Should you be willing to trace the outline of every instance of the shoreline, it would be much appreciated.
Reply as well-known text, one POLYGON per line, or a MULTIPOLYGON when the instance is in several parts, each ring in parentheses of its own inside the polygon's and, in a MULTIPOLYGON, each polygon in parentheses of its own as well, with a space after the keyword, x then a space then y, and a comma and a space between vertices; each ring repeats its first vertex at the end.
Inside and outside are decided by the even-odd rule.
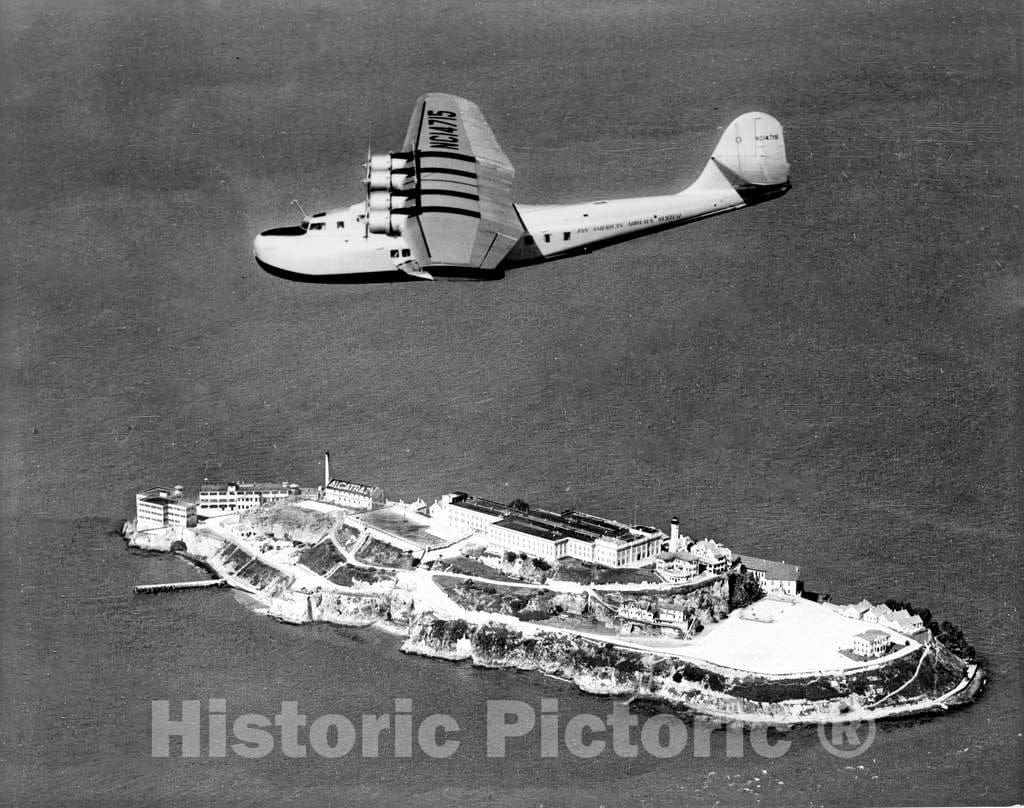
POLYGON ((129 546, 147 552, 175 552, 197 569, 222 579, 238 595, 252 600, 240 604, 256 613, 293 625, 321 622, 354 629, 374 628, 401 640, 401 652, 451 661, 469 661, 476 667, 536 672, 574 685, 583 692, 661 705, 708 720, 753 725, 793 726, 897 718, 940 713, 971 703, 986 683, 981 665, 965 662, 937 643, 944 653, 964 666, 964 675, 949 689, 883 705, 915 681, 932 645, 924 646, 915 673, 898 687, 871 701, 857 692, 825 698, 790 698, 764 702, 729 693, 729 688, 778 688, 805 680, 853 680, 882 674, 919 650, 904 648, 877 663, 839 671, 819 670, 776 674, 727 667, 672 649, 661 649, 622 639, 525 621, 504 614, 466 610, 451 603, 426 571, 395 570, 389 585, 340 586, 297 563, 285 563, 278 555, 263 553, 249 541, 222 532, 223 524, 197 530, 122 533, 129 546), (240 575, 254 561, 268 574, 270 582, 262 589, 240 575), (217 554, 240 551, 249 560, 233 571, 217 554), (500 654, 491 653, 488 639, 497 633, 510 641, 500 654), (688 672, 685 678, 670 679, 654 670, 660 665, 688 672), (455 639, 437 640, 430 632, 446 632, 453 626, 464 633, 455 639), (539 644, 556 649, 551 659, 524 650, 539 644), (636 673, 625 677, 620 669, 627 661, 638 667, 636 673), (184 538, 189 540, 190 551, 170 548, 184 538))

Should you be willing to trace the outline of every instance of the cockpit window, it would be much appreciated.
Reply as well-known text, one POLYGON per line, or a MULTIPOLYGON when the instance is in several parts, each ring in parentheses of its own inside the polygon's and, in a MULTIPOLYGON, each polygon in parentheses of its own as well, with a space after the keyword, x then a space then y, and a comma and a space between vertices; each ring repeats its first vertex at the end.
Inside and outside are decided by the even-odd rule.
POLYGON ((309 224, 309 230, 322 230, 326 227, 324 222, 313 222, 309 224))

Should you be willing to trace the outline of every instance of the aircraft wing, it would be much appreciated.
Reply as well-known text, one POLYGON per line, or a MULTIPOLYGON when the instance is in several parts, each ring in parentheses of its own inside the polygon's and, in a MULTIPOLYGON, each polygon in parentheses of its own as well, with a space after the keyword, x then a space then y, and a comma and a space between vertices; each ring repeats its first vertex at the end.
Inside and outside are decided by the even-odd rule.
POLYGON ((514 170, 477 106, 464 98, 444 93, 427 93, 417 100, 402 151, 414 154, 417 180, 417 202, 401 231, 420 267, 427 271, 433 265, 489 270, 497 267, 525 231, 512 200, 514 170))

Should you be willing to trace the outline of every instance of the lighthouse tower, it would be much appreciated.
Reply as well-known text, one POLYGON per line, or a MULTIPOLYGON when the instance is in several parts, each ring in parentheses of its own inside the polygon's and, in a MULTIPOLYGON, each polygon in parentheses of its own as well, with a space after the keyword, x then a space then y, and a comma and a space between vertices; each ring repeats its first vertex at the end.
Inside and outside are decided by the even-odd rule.
POLYGON ((680 539, 679 526, 680 524, 678 518, 673 517, 670 523, 669 552, 676 553, 680 551, 680 539))

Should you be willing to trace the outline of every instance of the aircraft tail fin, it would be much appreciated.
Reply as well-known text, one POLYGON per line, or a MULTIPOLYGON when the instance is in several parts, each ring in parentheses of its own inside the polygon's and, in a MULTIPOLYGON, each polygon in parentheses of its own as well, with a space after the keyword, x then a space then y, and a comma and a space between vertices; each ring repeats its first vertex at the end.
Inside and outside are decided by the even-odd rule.
POLYGON ((696 182, 680 193, 706 192, 719 192, 731 186, 748 206, 780 196, 790 189, 789 166, 786 157, 782 126, 774 117, 761 112, 748 112, 735 119, 727 126, 703 172, 696 182))

